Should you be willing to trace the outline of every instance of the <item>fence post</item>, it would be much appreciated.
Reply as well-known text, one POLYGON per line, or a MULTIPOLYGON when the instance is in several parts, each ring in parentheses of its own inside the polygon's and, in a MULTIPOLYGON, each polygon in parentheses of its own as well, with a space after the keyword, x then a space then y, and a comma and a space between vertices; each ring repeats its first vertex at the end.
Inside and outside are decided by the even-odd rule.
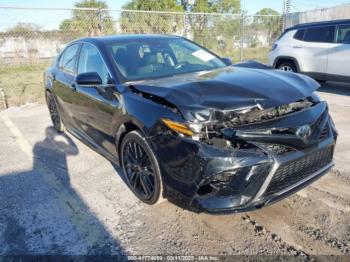
POLYGON ((244 40, 244 13, 243 11, 241 15, 240 32, 240 61, 243 61, 244 53, 243 54, 244 40))
POLYGON ((183 29, 184 27, 183 32, 183 37, 187 38, 187 12, 184 12, 183 15, 183 29))
POLYGON ((103 35, 104 33, 103 19, 102 18, 101 8, 99 6, 98 11, 98 23, 99 23, 98 25, 100 33, 100 35, 103 35))
POLYGON ((0 108, 7 109, 8 107, 8 105, 6 97, 4 90, 2 86, 0 86, 0 103, 1 107, 0 108))

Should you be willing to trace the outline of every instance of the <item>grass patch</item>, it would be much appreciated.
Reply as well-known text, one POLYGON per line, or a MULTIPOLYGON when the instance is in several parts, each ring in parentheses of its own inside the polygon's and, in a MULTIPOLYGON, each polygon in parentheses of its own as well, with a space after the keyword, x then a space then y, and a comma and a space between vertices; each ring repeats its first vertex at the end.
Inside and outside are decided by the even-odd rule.
MULTIPOLYGON (((269 48, 265 47, 260 47, 256 48, 244 48, 243 51, 243 61, 248 60, 254 60, 267 64, 268 60, 269 48)), ((238 49, 234 49, 231 51, 227 51, 226 54, 222 55, 222 57, 229 57, 232 59, 233 63, 236 63, 240 61, 240 50, 238 49)))
POLYGON ((259 48, 245 48, 243 51, 243 59, 246 60, 256 60, 267 65, 268 61, 269 48, 265 47, 261 47, 259 48))
POLYGON ((35 102, 44 103, 44 95, 43 74, 46 69, 49 65, 49 62, 41 62, 39 63, 24 65, 18 65, 0 66, 0 85, 3 87, 5 94, 7 100, 8 106, 19 106, 25 104, 29 102, 35 102))

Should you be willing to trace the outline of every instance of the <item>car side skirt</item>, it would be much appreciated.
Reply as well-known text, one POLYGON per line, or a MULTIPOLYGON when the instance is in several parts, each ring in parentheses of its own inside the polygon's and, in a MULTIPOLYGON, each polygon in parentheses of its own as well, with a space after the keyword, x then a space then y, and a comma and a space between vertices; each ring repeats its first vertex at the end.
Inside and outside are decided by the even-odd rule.
POLYGON ((350 81, 350 76, 339 75, 323 73, 315 72, 301 72, 301 73, 306 75, 314 79, 322 81, 329 81, 344 82, 349 83, 350 81))

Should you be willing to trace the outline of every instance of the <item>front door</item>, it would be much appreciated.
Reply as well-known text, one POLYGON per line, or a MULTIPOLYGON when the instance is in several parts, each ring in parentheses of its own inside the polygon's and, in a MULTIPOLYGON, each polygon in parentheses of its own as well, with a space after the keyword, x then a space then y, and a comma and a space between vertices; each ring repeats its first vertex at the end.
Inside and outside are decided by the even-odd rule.
POLYGON ((79 129, 89 137, 95 143, 112 153, 115 148, 112 131, 113 122, 115 115, 120 105, 116 90, 107 67, 98 49, 91 44, 85 43, 81 49, 78 64, 77 74, 89 72, 96 72, 102 80, 102 85, 98 86, 80 86, 76 84, 76 89, 79 96, 79 101, 77 101, 77 108, 80 112, 76 114, 80 117, 75 121, 78 123, 79 129))

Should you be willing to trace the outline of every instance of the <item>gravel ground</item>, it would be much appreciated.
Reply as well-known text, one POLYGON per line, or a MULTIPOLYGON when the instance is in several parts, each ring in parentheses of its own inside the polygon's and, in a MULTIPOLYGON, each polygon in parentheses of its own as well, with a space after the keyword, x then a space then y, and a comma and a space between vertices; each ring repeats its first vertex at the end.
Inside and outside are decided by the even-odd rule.
MULTIPOLYGON (((350 134, 349 130, 350 100, 350 87, 328 84, 319 91, 320 96, 329 102, 330 110, 340 134, 335 156, 336 166, 331 172, 315 183, 296 194, 276 204, 254 212, 220 216, 192 213, 165 202, 155 207, 145 205, 138 201, 131 193, 118 174, 119 168, 112 165, 105 159, 70 135, 58 135, 51 127, 46 107, 42 105, 29 105, 0 112, 0 255, 56 254, 75 255, 114 255, 124 258, 129 254, 148 255, 155 254, 208 255, 274 255, 278 256, 291 255, 302 260, 311 258, 315 255, 347 255, 336 257, 345 260, 350 254, 350 134)), ((317 259, 327 261, 329 257, 317 257, 317 259)))

